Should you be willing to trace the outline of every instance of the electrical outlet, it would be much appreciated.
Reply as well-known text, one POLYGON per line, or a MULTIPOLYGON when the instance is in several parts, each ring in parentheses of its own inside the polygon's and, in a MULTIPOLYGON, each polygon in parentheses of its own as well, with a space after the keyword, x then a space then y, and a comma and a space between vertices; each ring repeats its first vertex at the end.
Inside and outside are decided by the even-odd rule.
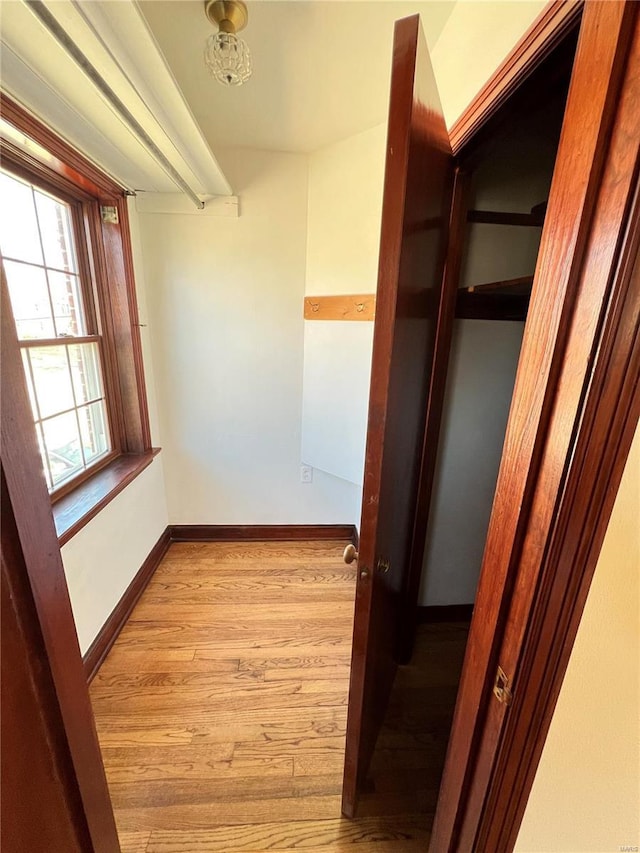
POLYGON ((302 483, 312 483, 313 479, 313 470, 312 466, 305 465, 301 465, 300 470, 300 479, 302 483))

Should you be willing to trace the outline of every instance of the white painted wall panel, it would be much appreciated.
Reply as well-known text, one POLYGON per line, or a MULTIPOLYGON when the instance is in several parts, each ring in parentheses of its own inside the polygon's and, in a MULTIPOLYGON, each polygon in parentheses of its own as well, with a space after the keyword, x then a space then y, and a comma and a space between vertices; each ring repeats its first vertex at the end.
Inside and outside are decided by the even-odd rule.
POLYGON ((352 523, 359 519, 359 487, 317 470, 310 484, 300 482, 304 326, 303 311, 307 226, 307 156, 249 150, 219 152, 225 169, 240 196, 240 217, 201 217, 181 214, 139 214, 149 316, 170 520, 174 523, 243 524, 352 523))
MULTIPOLYGON (((313 154, 310 160, 306 280, 306 295, 330 295, 356 293, 374 293, 376 288, 385 155, 386 127, 378 126, 313 154)), ((305 321, 302 444, 302 457, 308 464, 361 486, 363 481, 373 329, 373 323, 340 321, 305 321)))
POLYGON ((420 602, 425 605, 468 604, 474 600, 484 547, 523 332, 525 323, 469 320, 457 320, 455 324, 440 443, 425 555, 420 602))
POLYGON ((302 453, 302 462, 357 484, 362 484, 367 426, 373 323, 367 322, 320 322, 306 321, 305 336, 302 453))
POLYGON ((467 106, 546 6, 547 0, 463 0, 457 0, 451 13, 431 52, 432 61, 447 124, 450 128, 467 106))
POLYGON ((157 457, 152 464, 62 548, 62 557, 82 654, 86 651, 113 610, 167 525, 167 515, 161 459, 157 457))
POLYGON ((637 428, 569 662, 515 847, 516 853, 565 853, 571 851, 594 853, 610 850, 635 849, 640 839, 640 671, 640 462, 640 428, 637 428), (602 688, 605 684, 614 685, 614 692, 602 688))

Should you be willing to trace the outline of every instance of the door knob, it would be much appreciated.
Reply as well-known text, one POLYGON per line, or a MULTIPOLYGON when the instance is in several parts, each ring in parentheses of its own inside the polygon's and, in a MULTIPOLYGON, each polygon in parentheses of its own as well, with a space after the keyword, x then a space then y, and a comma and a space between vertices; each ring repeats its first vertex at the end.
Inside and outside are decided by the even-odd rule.
POLYGON ((350 564, 355 561, 358 557, 358 552, 353 544, 350 544, 345 547, 343 555, 344 562, 347 564, 350 564))

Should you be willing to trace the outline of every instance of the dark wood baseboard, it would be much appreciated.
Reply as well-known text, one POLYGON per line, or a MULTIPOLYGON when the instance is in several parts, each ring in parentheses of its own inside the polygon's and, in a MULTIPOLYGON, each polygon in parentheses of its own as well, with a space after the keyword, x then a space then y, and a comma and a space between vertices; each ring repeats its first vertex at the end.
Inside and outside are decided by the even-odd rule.
POLYGON ((473 604, 461 604, 457 605, 435 606, 418 606, 417 620, 419 624, 430 623, 457 622, 470 622, 472 617, 474 606, 473 604))
POLYGON ((213 541, 262 541, 266 540, 285 541, 310 540, 351 540, 357 547, 358 535, 355 525, 169 525, 171 540, 176 542, 213 541))
POLYGON ((170 528, 166 528, 138 571, 120 600, 83 657, 83 661, 87 682, 90 683, 115 641, 171 543, 170 528))

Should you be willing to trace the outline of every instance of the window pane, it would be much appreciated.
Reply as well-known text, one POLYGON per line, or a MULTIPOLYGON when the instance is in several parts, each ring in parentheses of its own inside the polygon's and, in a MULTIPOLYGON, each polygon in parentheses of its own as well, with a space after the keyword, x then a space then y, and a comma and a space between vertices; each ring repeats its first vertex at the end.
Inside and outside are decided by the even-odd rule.
POLYGON ((56 486, 83 470, 83 464, 76 415, 75 411, 64 414, 43 422, 42 426, 49 464, 53 479, 53 485, 56 486))
POLYGON ((41 419, 74 407, 74 402, 70 371, 65 346, 47 346, 45 347, 30 347, 29 351, 35 387, 35 391, 38 401, 41 419))
POLYGON ((104 395, 99 361, 98 345, 94 343, 69 345, 68 348, 77 405, 95 400, 104 395))
POLYGON ((23 340, 54 337, 55 333, 51 313, 47 284, 46 275, 43 269, 26 264, 4 261, 11 302, 19 339, 23 340))
POLYGON ((102 372, 100 342, 82 343, 73 340, 90 335, 94 330, 86 322, 84 298, 90 291, 83 289, 75 241, 84 239, 80 230, 76 230, 73 205, 58 199, 47 192, 0 169, 0 248, 19 339, 23 341, 21 351, 28 392, 49 490, 71 482, 88 467, 109 453, 112 448, 102 372))
POLYGON ((38 220, 40 225, 40 231, 45 258, 45 266, 64 270, 77 271, 75 252, 72 236, 69 206, 35 189, 35 196, 38 220))
POLYGON ((50 271, 48 273, 51 296, 54 312, 56 331, 58 336, 65 335, 78 336, 87 335, 83 314, 79 279, 77 275, 50 271))
POLYGON ((4 257, 42 264, 43 260, 37 224, 33 194, 30 186, 2 172, 0 172, 0 193, 2 197, 0 208, 0 246, 4 257))
POLYGON ((78 414, 81 431, 82 443, 86 464, 90 465, 99 457, 105 454, 109 449, 110 444, 109 440, 106 413, 104 401, 100 401, 78 409, 78 414))

